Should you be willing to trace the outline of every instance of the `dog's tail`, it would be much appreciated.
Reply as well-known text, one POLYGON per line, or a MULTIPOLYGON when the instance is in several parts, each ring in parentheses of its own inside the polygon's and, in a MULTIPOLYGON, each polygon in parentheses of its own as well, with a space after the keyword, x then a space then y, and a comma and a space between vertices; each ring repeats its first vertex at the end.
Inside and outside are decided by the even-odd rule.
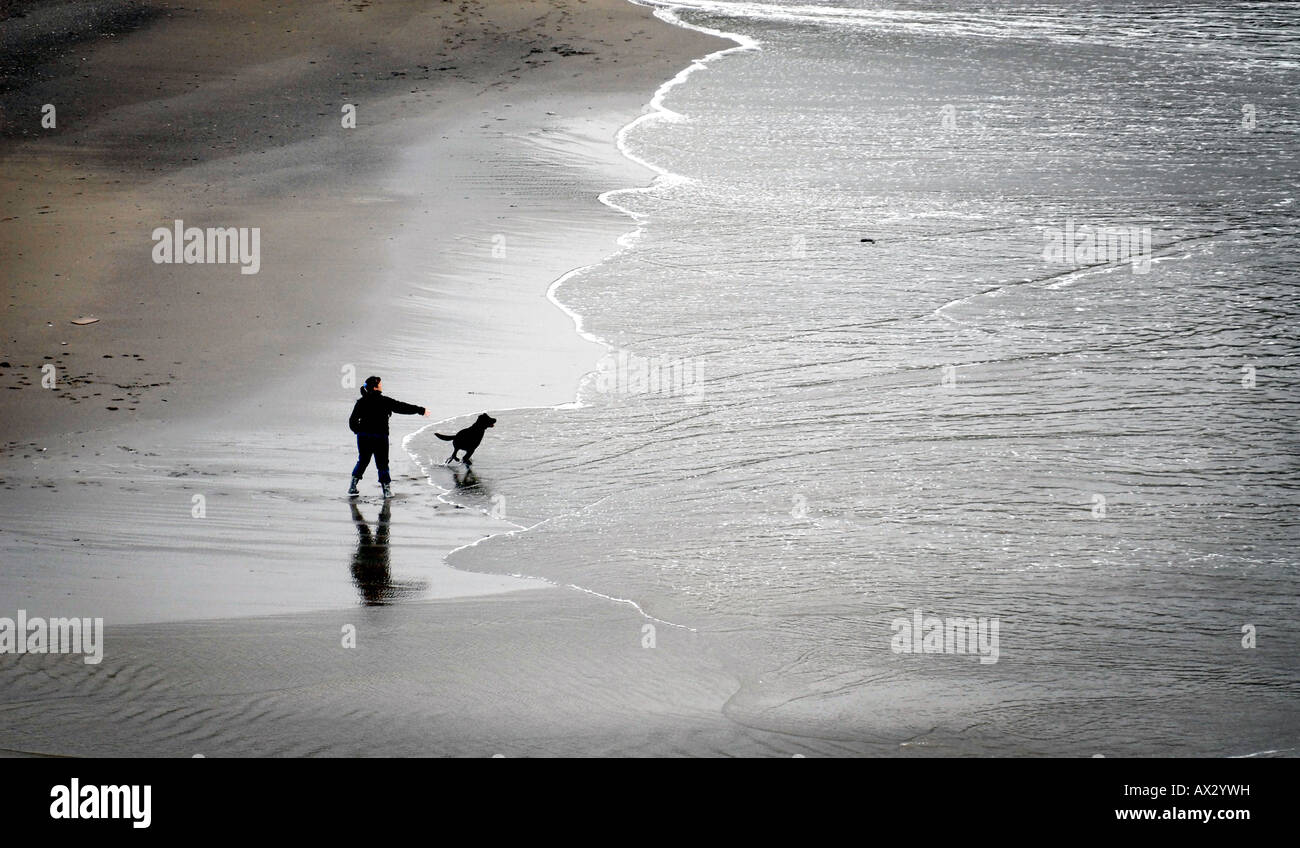
POLYGON ((454 439, 454 436, 446 435, 439 433, 434 433, 438 438, 445 441, 450 441, 454 439))

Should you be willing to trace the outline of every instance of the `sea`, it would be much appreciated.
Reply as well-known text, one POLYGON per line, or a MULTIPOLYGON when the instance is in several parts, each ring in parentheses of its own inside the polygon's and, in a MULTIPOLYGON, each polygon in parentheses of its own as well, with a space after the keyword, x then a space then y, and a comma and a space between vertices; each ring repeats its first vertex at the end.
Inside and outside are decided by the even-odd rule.
MULTIPOLYGON (((727 47, 682 70, 616 139, 625 154, 657 175, 644 185, 612 186, 599 200, 627 214, 629 231, 611 257, 557 279, 549 295, 580 333, 608 347, 567 405, 494 411, 510 430, 444 497, 502 518, 505 531, 453 553, 448 562, 460 570, 532 576, 624 603, 652 650, 657 629, 694 629, 737 680, 727 718, 830 754, 981 756, 1295 756, 1300 747, 1300 383, 1297 379, 1300 263, 1300 4, 1251 0, 1007 0, 647 3, 663 21, 728 36, 727 47)), ((447 450, 428 428, 405 444, 422 465, 440 464, 447 450)))

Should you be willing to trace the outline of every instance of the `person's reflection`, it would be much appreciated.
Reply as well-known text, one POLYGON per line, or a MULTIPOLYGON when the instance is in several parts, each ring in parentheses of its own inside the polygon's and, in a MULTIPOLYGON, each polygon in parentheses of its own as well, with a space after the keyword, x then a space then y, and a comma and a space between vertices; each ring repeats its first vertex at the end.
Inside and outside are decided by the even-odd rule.
POLYGON ((350 503, 351 514, 358 533, 358 540, 351 567, 353 579, 360 593, 363 605, 383 605, 391 603, 406 595, 416 595, 427 587, 426 581, 393 581, 391 577, 389 548, 390 500, 385 499, 373 532, 355 502, 350 503))
POLYGON ((390 501, 385 498, 374 533, 354 502, 350 504, 352 515, 358 534, 358 541, 352 564, 352 576, 365 605, 379 605, 387 602, 391 575, 389 561, 389 539, 390 501))

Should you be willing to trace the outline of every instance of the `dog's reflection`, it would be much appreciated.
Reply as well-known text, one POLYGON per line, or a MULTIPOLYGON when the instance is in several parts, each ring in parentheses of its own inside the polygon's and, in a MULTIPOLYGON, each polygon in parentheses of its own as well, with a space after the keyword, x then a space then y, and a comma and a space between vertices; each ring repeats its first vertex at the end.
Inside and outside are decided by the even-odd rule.
POLYGON ((457 490, 475 491, 481 489, 479 480, 472 467, 461 470, 459 469, 453 469, 453 478, 455 486, 457 490))
POLYGON ((499 493, 494 493, 490 482, 479 478, 471 468, 464 470, 453 470, 452 475, 454 486, 454 499, 458 506, 479 510, 496 519, 505 519, 505 496, 499 493))
POLYGON ((362 515, 356 503, 350 503, 351 514, 358 533, 358 540, 351 566, 352 575, 364 605, 384 605, 420 594, 428 588, 427 580, 404 580, 394 581, 391 576, 390 562, 389 532, 391 513, 391 501, 385 499, 373 531, 362 515))

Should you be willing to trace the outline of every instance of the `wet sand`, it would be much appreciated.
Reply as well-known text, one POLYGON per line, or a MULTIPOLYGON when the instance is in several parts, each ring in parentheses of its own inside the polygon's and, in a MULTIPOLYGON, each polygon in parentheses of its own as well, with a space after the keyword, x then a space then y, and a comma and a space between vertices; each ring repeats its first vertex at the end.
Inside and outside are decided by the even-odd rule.
POLYGON ((99 666, 84 665, 76 658, 29 655, 0 667, 6 721, 0 745, 9 755, 136 756, 463 756, 740 755, 807 748, 764 731, 750 731, 724 717, 723 709, 736 684, 689 632, 660 626, 653 649, 642 648, 642 625, 615 604, 567 590, 549 589, 516 595, 184 625, 139 625, 110 632, 107 655, 99 666), (344 647, 344 627, 355 627, 355 647, 344 647))

